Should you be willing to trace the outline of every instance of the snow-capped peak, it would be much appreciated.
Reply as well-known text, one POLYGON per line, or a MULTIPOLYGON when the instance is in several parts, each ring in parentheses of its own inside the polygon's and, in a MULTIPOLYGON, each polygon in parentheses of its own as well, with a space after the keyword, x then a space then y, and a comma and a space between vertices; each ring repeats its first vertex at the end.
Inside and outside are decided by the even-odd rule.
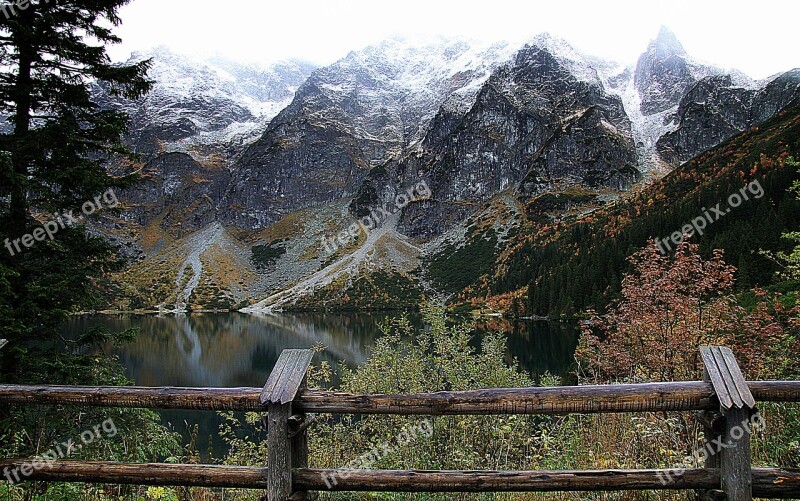
POLYGON ((437 37, 425 39, 393 38, 349 54, 332 65, 314 72, 306 85, 323 94, 330 102, 341 106, 319 112, 328 119, 341 121, 340 113, 344 112, 355 126, 356 135, 362 137, 386 137, 387 132, 407 145, 421 139, 428 124, 442 105, 463 111, 473 102, 481 86, 498 66, 510 60, 518 49, 507 43, 488 44, 464 39, 451 39, 437 37))
POLYGON ((586 55, 577 50, 569 43, 563 39, 545 32, 537 35, 527 43, 528 45, 537 47, 546 50, 562 64, 573 75, 579 80, 588 83, 596 85, 603 85, 597 70, 598 66, 602 66, 609 64, 591 56, 586 55))
POLYGON ((665 26, 661 26, 660 30, 657 37, 651 41, 648 47, 648 52, 653 51, 657 59, 666 59, 673 56, 682 56, 687 54, 686 50, 673 32, 665 26))

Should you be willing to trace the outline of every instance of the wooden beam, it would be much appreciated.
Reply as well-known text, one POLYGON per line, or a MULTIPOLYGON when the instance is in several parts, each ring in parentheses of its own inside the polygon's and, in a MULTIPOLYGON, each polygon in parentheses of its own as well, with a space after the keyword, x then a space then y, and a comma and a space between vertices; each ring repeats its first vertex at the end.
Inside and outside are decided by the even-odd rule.
POLYGON ((280 404, 270 403, 268 418, 268 451, 267 474, 268 480, 267 501, 287 501, 292 492, 291 463, 291 452, 289 439, 288 422, 291 412, 291 404, 280 404))
POLYGON ((705 369, 705 378, 712 382, 720 407, 720 411, 724 417, 724 431, 721 438, 724 446, 720 452, 720 458, 709 461, 710 466, 720 466, 721 476, 721 490, 725 493, 727 501, 752 501, 752 463, 750 445, 752 418, 756 413, 755 400, 737 362, 730 349, 723 347, 702 347, 701 353, 705 369))
MULTIPOLYGON (((308 413, 438 415, 551 414, 578 413, 686 411, 719 410, 713 398, 713 384, 703 382, 674 382, 632 385, 580 386, 575 387, 496 389, 405 395, 356 395, 317 390, 300 391, 294 402, 294 411, 308 413)), ((75 406, 200 410, 267 411, 260 400, 261 388, 178 388, 162 387, 34 386, 0 385, 0 404, 70 405, 75 406)), ((800 381, 747 382, 758 401, 785 402, 800 402, 800 381)))
POLYGON ((21 386, 0 385, 0 402, 7 404, 63 405, 79 406, 166 409, 200 410, 221 411, 225 410, 240 411, 258 411, 267 409, 259 401, 260 388, 185 388, 163 387, 135 387, 21 386))
POLYGON ((753 495, 762 498, 767 498, 800 499, 800 469, 762 468, 752 468, 753 486, 753 495))
MULTIPOLYGON (((718 443, 717 440, 721 441, 724 430, 724 418, 718 409, 713 411, 702 411, 696 414, 703 427, 704 438, 707 444, 718 443)), ((715 501, 721 498, 724 500, 724 492, 720 490, 721 482, 714 489, 697 491, 697 496, 699 501, 715 501)), ((706 454, 704 467, 708 469, 720 469, 720 454, 706 454)), ((706 369, 704 371, 704 381, 712 384, 710 372, 706 369)))
MULTIPOLYGON (((289 424, 288 429, 290 441, 290 448, 291 466, 294 471, 308 468, 309 451, 307 430, 312 421, 306 414, 298 414, 289 418, 289 424)), ((307 501, 316 497, 305 491, 294 491, 290 499, 293 501, 307 501)), ((305 377, 300 388, 304 388, 306 384, 305 377)))
MULTIPOLYGON (((293 492, 292 479, 292 467, 307 466, 307 444, 304 450, 299 445, 306 435, 300 434, 302 438, 294 437, 295 447, 290 439, 289 421, 292 414, 292 403, 300 389, 305 385, 306 377, 313 355, 312 350, 283 350, 259 397, 260 403, 268 405, 268 481, 267 501, 287 501, 293 492), (293 458, 293 452, 305 454, 305 458, 293 458)), ((297 498, 303 498, 300 493, 297 498)))
POLYGON ((750 430, 751 418, 754 414, 748 409, 730 409, 725 415, 725 427, 724 442, 727 446, 721 452, 720 466, 721 470, 721 487, 726 496, 727 501, 753 501, 752 484, 751 434, 750 430))
POLYGON ((759 402, 780 402, 795 403, 800 402, 800 381, 748 381, 748 385, 755 400, 759 402))
POLYGON ((335 470, 309 469, 294 472, 295 482, 317 491, 416 492, 565 492, 663 490, 692 490, 714 487, 719 481, 719 470, 692 469, 679 476, 668 470, 522 471, 432 471, 412 470, 402 471, 380 470, 335 470))
POLYGON ((313 350, 283 350, 271 374, 260 395, 261 404, 274 403, 287 404, 294 400, 305 378, 313 357, 313 350))
POLYGON ((331 392, 310 391, 302 393, 295 404, 295 410, 312 413, 425 415, 478 415, 646 412, 690 410, 712 410, 718 408, 713 400, 713 386, 702 382, 672 382, 634 385, 614 385, 502 389, 490 389, 409 395, 355 395, 331 392))
MULTIPOLYGON (((678 477, 670 470, 527 471, 388 471, 301 469, 293 472, 294 487, 298 490, 328 490, 325 479, 335 477, 340 480, 329 490, 431 492, 528 492, 571 491, 660 490, 686 490, 711 489, 720 482, 720 471, 713 469, 690 469, 678 477), (667 485, 663 485, 661 479, 668 479, 667 485)), ((185 486, 266 489, 268 485, 266 468, 216 465, 154 464, 127 464, 103 462, 56 461, 49 465, 44 463, 26 479, 33 481, 66 482, 166 486, 185 486)), ((772 468, 754 468, 753 473, 755 496, 767 498, 785 498, 800 497, 800 470, 772 468)), ((17 470, 33 460, 0 460, 0 472, 17 470)), ((7 480, 0 474, 0 481, 7 480)))

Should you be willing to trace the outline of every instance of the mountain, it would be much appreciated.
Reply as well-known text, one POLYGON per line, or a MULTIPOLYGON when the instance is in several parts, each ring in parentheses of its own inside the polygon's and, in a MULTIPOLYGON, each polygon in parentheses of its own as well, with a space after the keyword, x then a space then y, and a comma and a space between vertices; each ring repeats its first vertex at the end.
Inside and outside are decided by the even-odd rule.
POLYGON ((798 69, 761 82, 691 59, 675 36, 663 28, 634 65, 627 66, 585 55, 557 37, 539 34, 522 47, 440 39, 425 42, 390 40, 353 52, 329 66, 318 68, 292 62, 261 69, 216 59, 199 62, 158 49, 154 54, 155 93, 135 103, 105 98, 104 104, 128 110, 134 117, 129 143, 144 154, 142 163, 135 166, 144 182, 120 195, 123 210, 96 229, 123 244, 123 253, 132 263, 127 273, 116 277, 131 303, 175 309, 250 304, 252 311, 288 308, 412 306, 421 296, 473 301, 475 289, 514 295, 516 303, 537 271, 516 253, 544 229, 619 204, 690 159, 767 120, 797 100, 798 69), (231 265, 214 265, 227 252, 241 273, 231 281, 231 265), (515 270, 500 280, 492 269, 515 270), (404 196, 423 185, 426 196, 404 196), (208 249, 199 244, 208 239, 218 242, 208 249), (147 281, 157 271, 158 281, 147 281))
POLYGON ((278 113, 291 102, 295 92, 316 66, 299 61, 281 62, 265 67, 238 63, 220 58, 203 61, 175 53, 162 46, 149 52, 134 54, 129 62, 152 60, 149 76, 155 83, 152 91, 141 99, 129 100, 112 96, 99 84, 94 90, 98 104, 127 112, 130 117, 129 130, 125 138, 126 143, 141 155, 141 163, 131 166, 113 166, 123 172, 137 171, 142 180, 134 187, 119 194, 126 208, 120 218, 107 224, 116 236, 124 234, 125 256, 136 259, 153 254, 179 238, 201 230, 218 220, 218 205, 231 181, 230 164, 246 145, 255 140, 278 113))
POLYGON ((770 80, 765 86, 734 79, 731 75, 707 77, 694 84, 680 101, 676 116, 677 127, 672 131, 664 135, 658 142, 658 148, 662 157, 671 163, 678 164, 689 160, 698 154, 741 132, 757 125, 788 106, 800 103, 800 70, 793 70, 770 80))
POLYGON ((248 148, 234 166, 234 175, 229 192, 224 201, 223 221, 240 227, 259 228, 274 222, 291 211, 342 198, 354 194, 368 173, 422 138, 438 109, 444 104, 456 113, 465 111, 481 84, 512 52, 505 43, 489 47, 474 46, 462 41, 436 40, 419 46, 395 39, 351 54, 332 65, 315 71, 297 92, 294 101, 274 119, 263 136, 248 148))
POLYGON ((501 67, 482 85, 468 112, 460 116, 445 108, 436 117, 421 144, 402 158, 371 174, 356 198, 355 212, 364 212, 368 207, 379 205, 396 196, 395 191, 380 199, 381 187, 389 185, 412 186, 421 178, 428 179, 434 200, 414 204, 402 214, 401 229, 411 236, 428 238, 442 234, 450 225, 446 222, 456 214, 465 217, 471 208, 507 189, 515 190, 522 196, 578 185, 599 189, 622 190, 640 178, 630 124, 620 98, 607 92, 592 61, 581 55, 563 41, 547 35, 536 38, 518 52, 512 61, 501 67))
POLYGON ((104 88, 97 89, 96 94, 101 105, 123 110, 129 114, 131 127, 126 141, 149 159, 163 153, 189 153, 199 160, 214 153, 228 161, 236 150, 257 138, 268 122, 290 103, 297 88, 304 82, 316 66, 300 61, 287 61, 264 67, 243 64, 219 58, 204 61, 178 54, 165 47, 160 47, 151 51, 132 55, 128 64, 150 59, 153 64, 148 74, 155 83, 151 92, 141 99, 133 101, 109 96, 104 88))
MULTIPOLYGON (((528 300, 528 312, 534 315, 570 314, 592 308, 601 311, 618 295, 622 274, 629 270, 627 258, 654 238, 666 250, 663 240, 706 212, 713 215, 702 232, 691 237, 704 255, 709 256, 713 249, 723 249, 725 261, 738 267, 737 286, 739 290, 770 285, 779 265, 761 254, 761 250, 786 251, 789 242, 781 239, 781 233, 800 230, 800 203, 788 189, 800 176, 796 165, 786 159, 800 154, 800 107, 791 107, 754 129, 739 134, 684 164, 660 180, 616 203, 594 211, 578 211, 556 223, 534 224, 508 244, 508 253, 494 253, 487 268, 493 271, 475 282, 484 284, 471 290, 470 296, 484 298, 523 291, 528 300), (741 206, 729 205, 729 196, 739 194, 741 206)), ((527 216, 534 222, 540 216, 544 203, 529 204, 527 216)))
POLYGON ((662 27, 656 39, 651 42, 646 50, 640 57, 635 68, 634 81, 636 88, 640 95, 641 109, 644 114, 651 115, 668 110, 679 103, 689 88, 695 83, 705 77, 722 74, 723 70, 697 61, 690 57, 676 36, 667 27, 662 27))

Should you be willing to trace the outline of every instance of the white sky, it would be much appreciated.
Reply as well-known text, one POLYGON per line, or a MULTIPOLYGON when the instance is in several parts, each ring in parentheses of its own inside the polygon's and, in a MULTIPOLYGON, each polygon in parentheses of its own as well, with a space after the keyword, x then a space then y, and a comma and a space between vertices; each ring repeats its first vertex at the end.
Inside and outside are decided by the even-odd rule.
POLYGON ((349 52, 397 35, 413 37, 458 36, 487 41, 526 40, 543 31, 563 37, 583 52, 626 63, 633 63, 662 25, 669 26, 692 56, 724 67, 737 68, 755 78, 762 78, 800 66, 800 54, 796 28, 800 15, 800 3, 796 0, 727 0, 668 0, 664 1, 590 0, 479 0, 231 0, 134 0, 120 11, 124 24, 116 31, 125 42, 111 50, 113 59, 124 60, 133 51, 166 45, 179 52, 203 56, 215 54, 242 61, 267 62, 296 57, 323 65, 330 64, 349 52))

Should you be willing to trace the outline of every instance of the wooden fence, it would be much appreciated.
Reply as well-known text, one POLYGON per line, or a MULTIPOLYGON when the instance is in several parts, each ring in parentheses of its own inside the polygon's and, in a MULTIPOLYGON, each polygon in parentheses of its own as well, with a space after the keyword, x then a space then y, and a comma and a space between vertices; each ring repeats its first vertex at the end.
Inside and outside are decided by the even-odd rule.
MULTIPOLYGON (((466 492, 518 492, 694 490, 700 499, 752 500, 753 496, 767 498, 800 498, 800 470, 751 467, 751 461, 749 424, 756 412, 756 402, 800 402, 800 381, 746 381, 728 348, 711 347, 701 349, 706 371, 704 381, 643 384, 537 388, 492 389, 407 395, 353 395, 306 388, 306 374, 313 356, 310 350, 287 350, 282 353, 264 388, 188 388, 0 386, 0 404, 22 404, 266 412, 268 421, 268 455, 265 468, 212 465, 132 464, 104 462, 58 461, 31 472, 27 480, 58 482, 79 482, 165 486, 191 486, 265 489, 267 501, 310 499, 315 491, 466 492), (308 468, 307 432, 312 420, 307 418, 308 413, 426 415, 471 415, 654 412, 658 411, 699 411, 709 443, 725 443, 720 453, 707 455, 705 468, 688 469, 679 474, 672 470, 507 471, 387 471, 308 468)), ((30 464, 30 460, 0 460, 0 471, 30 464)))

